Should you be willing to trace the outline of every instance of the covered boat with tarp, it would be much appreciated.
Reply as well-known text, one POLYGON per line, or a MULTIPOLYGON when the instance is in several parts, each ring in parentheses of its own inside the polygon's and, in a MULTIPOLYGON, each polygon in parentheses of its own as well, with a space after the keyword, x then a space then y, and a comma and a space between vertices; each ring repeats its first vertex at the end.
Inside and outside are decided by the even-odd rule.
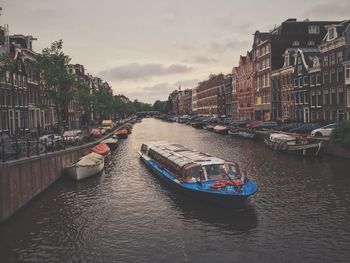
POLYGON ((95 153, 99 154, 105 157, 106 157, 111 154, 110 153, 111 151, 109 147, 106 143, 103 142, 91 148, 91 151, 95 153))
POLYGON ((163 179, 171 187, 181 191, 193 197, 204 201, 221 205, 234 207, 242 205, 247 198, 257 192, 257 187, 255 182, 242 173, 240 171, 237 163, 224 160, 177 144, 165 142, 152 142, 143 144, 139 153, 141 158, 159 178, 163 179))
POLYGON ((87 155, 86 155, 81 158, 76 162, 71 164, 66 167, 65 168, 65 173, 73 179, 79 181, 93 176, 100 173, 103 170, 104 166, 104 157, 101 155, 93 152, 87 155))
POLYGON ((128 138, 128 135, 129 133, 127 129, 120 129, 114 132, 114 133, 118 138, 119 139, 124 139, 128 138))

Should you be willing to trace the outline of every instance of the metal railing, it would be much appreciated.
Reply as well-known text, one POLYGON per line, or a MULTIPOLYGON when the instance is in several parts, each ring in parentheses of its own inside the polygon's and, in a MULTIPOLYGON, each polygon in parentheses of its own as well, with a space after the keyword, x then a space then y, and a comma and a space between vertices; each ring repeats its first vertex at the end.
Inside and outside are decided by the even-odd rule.
POLYGON ((51 138, 39 139, 41 138, 33 139, 11 139, 2 137, 0 140, 0 160, 4 161, 16 159, 38 155, 62 150, 67 148, 81 145, 87 142, 92 141, 91 138, 82 138, 84 137, 74 138, 61 137, 59 138, 51 138))

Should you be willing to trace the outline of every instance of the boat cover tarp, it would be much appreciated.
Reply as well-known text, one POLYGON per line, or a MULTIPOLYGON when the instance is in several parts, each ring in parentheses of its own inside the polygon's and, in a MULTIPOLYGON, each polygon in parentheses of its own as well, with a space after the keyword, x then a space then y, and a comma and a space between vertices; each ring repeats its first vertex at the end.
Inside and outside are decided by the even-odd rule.
POLYGON ((111 150, 110 150, 109 146, 105 143, 101 142, 103 143, 101 143, 97 145, 92 148, 91 149, 92 152, 105 156, 110 153, 111 150))

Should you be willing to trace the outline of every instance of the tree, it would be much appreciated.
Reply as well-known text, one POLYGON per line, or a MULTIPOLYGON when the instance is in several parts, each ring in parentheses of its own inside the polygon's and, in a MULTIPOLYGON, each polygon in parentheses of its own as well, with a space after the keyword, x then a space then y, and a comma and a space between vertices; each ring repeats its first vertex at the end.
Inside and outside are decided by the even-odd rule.
POLYGON ((80 77, 77 77, 75 83, 75 90, 76 90, 75 94, 76 98, 83 110, 83 123, 87 125, 88 131, 90 128, 90 122, 94 104, 93 96, 90 91, 90 89, 88 85, 84 79, 80 77))
POLYGON ((11 59, 8 55, 9 54, 4 53, 2 54, 0 54, 0 75, 5 74, 6 71, 12 72, 16 70, 16 61, 11 59))
POLYGON ((50 47, 43 49, 41 54, 38 55, 37 60, 36 66, 38 71, 40 75, 40 81, 42 86, 44 90, 49 96, 53 101, 54 106, 58 119, 58 124, 61 129, 63 122, 68 122, 68 104, 71 99, 73 99, 74 95, 73 85, 75 81, 74 77, 70 74, 69 74, 67 69, 70 61, 70 57, 64 54, 62 50, 63 46, 63 41, 59 40, 52 43, 50 47))

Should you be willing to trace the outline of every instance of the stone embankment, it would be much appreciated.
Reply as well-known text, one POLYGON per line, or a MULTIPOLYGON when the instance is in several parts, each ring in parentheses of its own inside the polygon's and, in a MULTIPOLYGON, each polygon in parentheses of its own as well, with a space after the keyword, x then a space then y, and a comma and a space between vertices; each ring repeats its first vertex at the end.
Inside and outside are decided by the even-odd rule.
MULTIPOLYGON (((69 164, 74 162, 84 155, 88 149, 99 143, 111 135, 110 134, 100 139, 90 143, 50 153, 14 160, 4 162, 0 162, 0 222, 1 222, 7 219, 31 200, 47 188, 61 177, 63 173, 63 168, 69 164)), ((118 127, 119 128, 123 127, 125 124, 118 127)))

